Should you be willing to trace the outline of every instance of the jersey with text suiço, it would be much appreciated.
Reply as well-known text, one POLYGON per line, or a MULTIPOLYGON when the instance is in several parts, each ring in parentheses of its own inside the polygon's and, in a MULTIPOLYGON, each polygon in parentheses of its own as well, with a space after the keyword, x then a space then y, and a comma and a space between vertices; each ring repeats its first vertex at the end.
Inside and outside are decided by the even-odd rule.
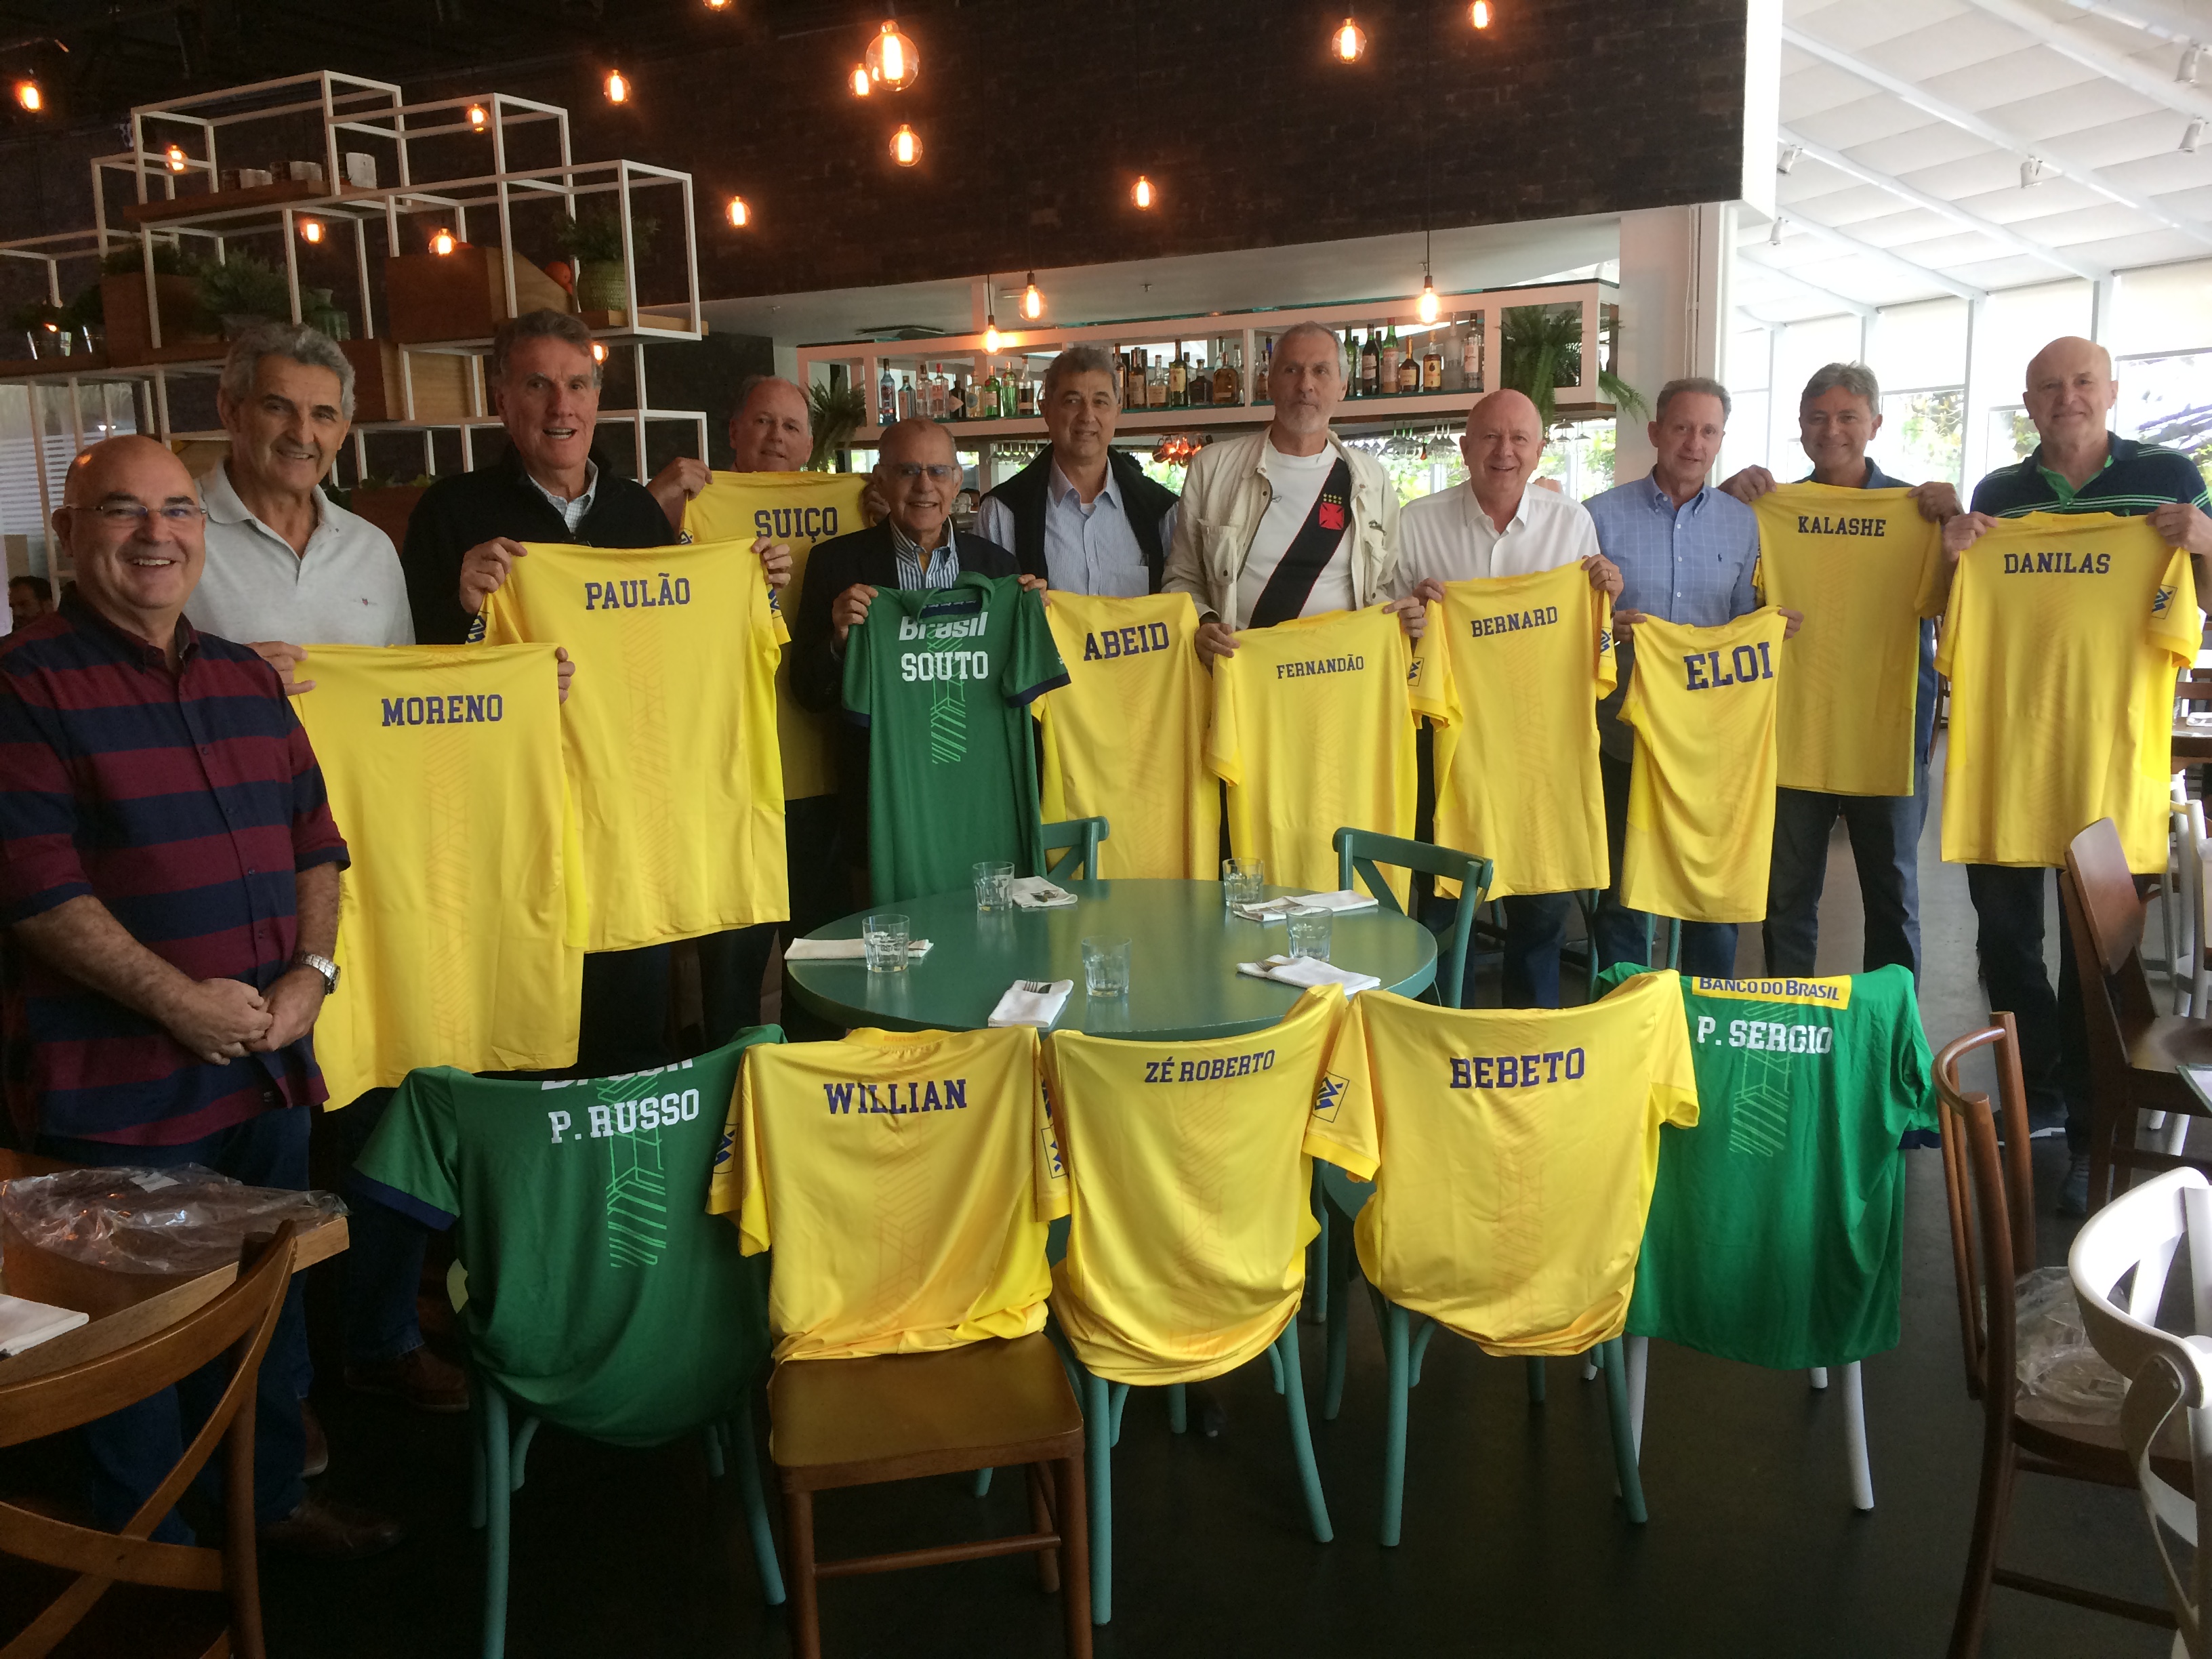
POLYGON ((1037 592, 1022 589, 1017 577, 988 578, 970 572, 947 590, 881 591, 848 637, 842 698, 848 716, 868 727, 869 871, 877 904, 967 887, 977 860, 1012 861, 1020 875, 1042 874, 1043 854, 1030 702, 1069 680, 1037 592))
POLYGON ((653 550, 532 544, 483 607, 484 638, 490 644, 535 642, 565 646, 577 665, 562 721, 579 806, 591 909, 589 950, 617 951, 786 919, 789 915, 774 678, 787 631, 749 545, 697 544, 653 550))

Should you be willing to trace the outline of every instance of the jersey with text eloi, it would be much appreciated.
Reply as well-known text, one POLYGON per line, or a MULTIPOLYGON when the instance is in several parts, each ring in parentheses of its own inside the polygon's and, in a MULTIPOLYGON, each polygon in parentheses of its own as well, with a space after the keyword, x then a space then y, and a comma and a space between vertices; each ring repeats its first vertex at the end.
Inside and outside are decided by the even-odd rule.
POLYGON ((1777 684, 1783 659, 1786 618, 1770 606, 1715 628, 1693 628, 1648 617, 1635 627, 1635 666, 1622 717, 1636 729, 1637 739, 1626 820, 1622 902, 1631 908, 1686 921, 1723 923, 1760 921, 1765 915, 1774 816, 1777 756, 1777 684))
POLYGON ((580 809, 591 908, 589 950, 628 950, 787 918, 788 908, 774 679, 787 629, 747 544, 720 543, 635 550, 532 544, 483 608, 487 643, 540 642, 566 646, 577 667, 562 720, 580 809))
POLYGON ((1948 605, 1936 665, 1952 682, 1941 850, 1945 861, 2057 868, 2073 836, 2101 817, 2113 818, 2131 869, 2141 874, 2163 870, 2166 861, 2173 690, 2177 672, 2194 662, 2203 635, 2190 555, 2165 544, 2141 517, 2035 514, 1997 523, 1960 556, 1948 605))

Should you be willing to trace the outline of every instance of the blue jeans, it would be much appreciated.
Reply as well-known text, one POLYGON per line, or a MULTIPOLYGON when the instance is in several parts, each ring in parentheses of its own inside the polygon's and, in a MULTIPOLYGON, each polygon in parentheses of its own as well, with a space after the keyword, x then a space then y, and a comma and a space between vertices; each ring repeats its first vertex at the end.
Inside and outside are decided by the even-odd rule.
POLYGON ((1766 970, 1778 975, 1809 975, 1815 972, 1820 906, 1826 872, 1830 830, 1839 815, 1846 824, 1861 887, 1865 918, 1863 967, 1868 971, 1897 963, 1917 975, 1920 959, 1917 866, 1917 844, 1925 814, 1926 777, 1921 769, 1915 794, 1903 797, 1841 796, 1778 788, 1765 937, 1766 970))
MULTIPOLYGON (((227 1355, 157 1394, 85 1425, 79 1432, 91 1467, 93 1509, 101 1527, 118 1531, 175 1467, 187 1442, 214 1407, 233 1370, 227 1355)), ((307 1188, 310 1108, 275 1108, 195 1142, 162 1147, 40 1136, 34 1150, 43 1155, 86 1165, 165 1168, 195 1163, 253 1186, 298 1190, 307 1188)), ((305 1444, 297 1380, 306 1370, 307 1350, 302 1282, 295 1273, 257 1378, 254 1460, 256 1523, 267 1526, 290 1515, 306 1496, 301 1471, 305 1444)), ((160 1542, 191 1543, 193 1534, 173 1510, 152 1534, 160 1542)), ((194 1484, 214 1501, 220 1494, 222 1454, 219 1448, 194 1484)))
MULTIPOLYGON (((1620 900, 1632 763, 1607 754, 1600 755, 1610 867, 1610 884, 1599 900, 1594 921, 1595 942, 1601 968, 1625 963, 1638 966, 1649 965, 1652 917, 1624 906, 1620 900)), ((1681 922, 1678 966, 1683 973, 1724 979, 1734 975, 1738 933, 1736 923, 1681 922)))
MULTIPOLYGON (((421 1223, 349 1187, 344 1189, 349 1211, 348 1248, 343 1256, 343 1355, 348 1366, 359 1366, 398 1359, 423 1344, 416 1306, 428 1237, 421 1223)), ((368 1091, 341 1110, 325 1114, 330 1132, 336 1133, 343 1165, 349 1172, 388 1109, 397 1091, 381 1087, 368 1091)))

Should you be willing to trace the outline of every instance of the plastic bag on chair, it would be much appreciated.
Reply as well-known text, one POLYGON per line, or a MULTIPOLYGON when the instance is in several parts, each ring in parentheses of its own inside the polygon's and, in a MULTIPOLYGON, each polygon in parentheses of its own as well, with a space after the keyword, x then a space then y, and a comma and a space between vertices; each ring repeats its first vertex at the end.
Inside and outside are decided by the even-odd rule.
POLYGON ((2016 1371, 2020 1386, 2015 1409, 2021 1417, 2051 1422, 2117 1425, 2128 1381, 2098 1354, 2087 1336, 2075 1292, 2065 1267, 2036 1268, 2019 1279, 2016 1291, 2017 1328, 2016 1371))
POLYGON ((252 1188, 196 1164, 161 1170, 137 1167, 85 1168, 14 1180, 0 1188, 0 1218, 31 1245, 88 1266, 118 1272, 170 1275, 203 1273, 237 1261, 246 1237, 271 1232, 288 1220, 307 1228, 348 1212, 343 1201, 330 1193, 252 1188))

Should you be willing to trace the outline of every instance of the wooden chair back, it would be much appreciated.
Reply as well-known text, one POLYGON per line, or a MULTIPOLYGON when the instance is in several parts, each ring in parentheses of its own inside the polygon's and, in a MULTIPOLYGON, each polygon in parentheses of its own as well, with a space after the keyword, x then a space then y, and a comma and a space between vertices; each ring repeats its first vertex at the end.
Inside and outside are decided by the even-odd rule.
POLYGON ((228 1352, 232 1374, 216 1406, 174 1468, 118 1534, 82 1527, 0 1502, 0 1553, 79 1576, 0 1652, 7 1659, 33 1659, 49 1653, 85 1619, 109 1588, 118 1582, 171 1589, 228 1592, 232 1649, 246 1659, 263 1659, 253 1503, 254 1401, 257 1375, 284 1302, 292 1273, 295 1225, 287 1222, 270 1240, 248 1242, 238 1279, 223 1292, 169 1327, 113 1352, 0 1389, 0 1449, 73 1429, 149 1397, 228 1352), (155 1543, 149 1536, 210 1457, 218 1442, 223 1443, 227 1542, 222 1549, 155 1543))
POLYGON ((1995 1025, 1962 1036, 1944 1047, 1935 1058, 1935 1074, 1940 1108, 1942 1147, 1967 1391, 1990 1409, 2011 1414, 2016 1357, 2016 1279, 2035 1263, 2037 1250, 2027 1112, 2014 1020, 2010 1012, 1999 1012, 1995 1025), (1958 1073, 1967 1054, 1989 1048, 1997 1073, 1998 1103, 1994 1114, 1988 1096, 1964 1091, 1958 1073), (2002 1146, 1999 1144, 1996 1114, 2002 1115, 2002 1146))

